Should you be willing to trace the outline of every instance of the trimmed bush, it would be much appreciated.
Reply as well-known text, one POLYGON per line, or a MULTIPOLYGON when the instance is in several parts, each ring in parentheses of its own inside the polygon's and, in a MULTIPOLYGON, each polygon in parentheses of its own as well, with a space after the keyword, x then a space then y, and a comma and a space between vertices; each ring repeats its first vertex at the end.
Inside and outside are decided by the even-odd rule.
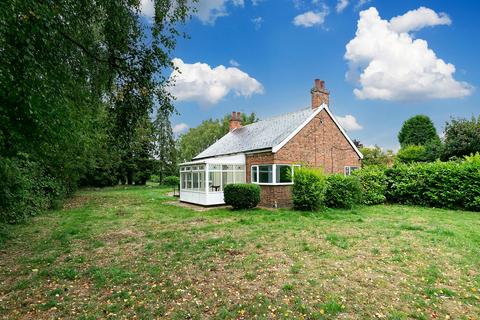
POLYGON ((456 162, 452 161, 448 162, 418 163, 409 165, 399 164, 386 170, 387 182, 387 189, 386 196, 388 201, 397 203, 456 209, 466 209, 476 211, 480 211, 480 163, 476 161, 467 161, 461 162, 456 162))
POLYGON ((385 168, 376 166, 369 166, 353 172, 353 176, 357 177, 360 181, 362 192, 361 203, 367 205, 372 205, 384 203, 386 199, 385 195, 387 186, 387 181, 385 172, 385 168))
POLYGON ((356 204, 360 203, 362 192, 361 186, 360 182, 358 178, 354 176, 345 176, 342 174, 336 174, 328 176, 327 181, 327 185, 325 199, 325 203, 328 207, 335 208, 343 208, 350 209, 356 204))
POLYGON ((317 169, 307 168, 302 167, 302 168, 295 169, 294 178, 294 182, 292 190, 292 195, 293 205, 295 209, 305 211, 314 211, 320 209, 323 205, 325 195, 326 181, 325 177, 321 171, 317 169))
POLYGON ((224 187, 224 200, 227 205, 231 205, 235 209, 248 209, 256 207, 260 201, 260 186, 253 184, 229 184, 224 187))
POLYGON ((175 187, 179 186, 180 182, 180 181, 179 177, 175 176, 168 176, 164 178, 163 183, 163 184, 168 186, 175 187))

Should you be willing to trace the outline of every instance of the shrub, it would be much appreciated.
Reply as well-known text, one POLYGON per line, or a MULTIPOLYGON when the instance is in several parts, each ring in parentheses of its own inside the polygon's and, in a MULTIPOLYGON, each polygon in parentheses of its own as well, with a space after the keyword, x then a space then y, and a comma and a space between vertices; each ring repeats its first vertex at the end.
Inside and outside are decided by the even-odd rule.
POLYGON ((387 186, 387 181, 385 173, 385 169, 377 166, 369 166, 353 172, 353 176, 357 177, 360 181, 362 192, 361 203, 367 205, 371 205, 384 203, 386 199, 385 195, 387 186))
POLYGON ((464 209, 480 211, 480 163, 470 160, 471 161, 457 162, 447 162, 419 163, 408 165, 402 164, 398 164, 386 170, 387 182, 387 189, 386 196, 388 201, 407 204, 457 209, 464 209))
POLYGON ((235 209, 248 209, 256 207, 260 201, 260 186, 253 184, 229 184, 224 187, 224 200, 227 205, 231 205, 235 209))
POLYGON ((404 163, 423 162, 427 161, 426 156, 426 147, 422 145, 410 145, 408 146, 402 147, 397 154, 396 158, 397 162, 404 163))
POLYGON ((328 207, 335 208, 345 208, 350 209, 356 204, 360 203, 362 193, 361 192, 361 185, 359 179, 355 176, 345 176, 342 174, 334 174, 327 177, 327 186, 326 190, 325 203, 328 207))
POLYGON ((175 187, 179 186, 180 182, 180 181, 179 177, 175 176, 168 176, 163 179, 163 184, 168 186, 175 187))
POLYGON ((317 169, 307 168, 302 167, 302 168, 295 169, 294 178, 294 184, 292 190, 292 195, 293 205, 295 209, 305 211, 313 211, 317 210, 323 206, 325 194, 326 182, 325 177, 321 171, 317 169))

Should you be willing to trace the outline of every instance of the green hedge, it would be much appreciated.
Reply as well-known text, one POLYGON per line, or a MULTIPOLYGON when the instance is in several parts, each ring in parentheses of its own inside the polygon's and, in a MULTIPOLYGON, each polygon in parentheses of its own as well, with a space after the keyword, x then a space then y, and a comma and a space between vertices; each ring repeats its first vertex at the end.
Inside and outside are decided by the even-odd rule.
POLYGON ((386 170, 387 182, 387 188, 386 197, 389 202, 455 209, 464 209, 476 211, 480 211, 480 163, 475 161, 453 162, 442 162, 438 161, 431 163, 418 163, 409 165, 399 164, 386 170))
POLYGON ((325 199, 325 203, 328 207, 335 208, 345 208, 349 209, 360 202, 362 194, 361 184, 358 178, 354 176, 345 176, 342 174, 334 174, 327 177, 327 185, 325 199))
POLYGON ((248 209, 256 207, 260 201, 260 186, 253 184, 229 184, 224 187, 224 200, 227 205, 231 205, 235 209, 248 209))
POLYGON ((7 223, 14 223, 22 221, 29 217, 37 214, 44 210, 59 206, 60 202, 68 192, 66 183, 54 178, 46 173, 40 163, 21 158, 6 158, 0 157, 0 222, 7 223))
POLYGON ((367 205, 371 205, 384 203, 386 199, 385 195, 387 187, 387 178, 385 172, 385 168, 377 166, 369 166, 359 170, 355 170, 352 175, 359 179, 361 185, 362 191, 361 203, 367 205))
POLYGON ((323 205, 325 194, 326 180, 321 170, 309 168, 301 167, 303 168, 296 168, 294 175, 294 184, 292 190, 292 195, 293 205, 295 209, 305 211, 314 211, 320 209, 323 205))

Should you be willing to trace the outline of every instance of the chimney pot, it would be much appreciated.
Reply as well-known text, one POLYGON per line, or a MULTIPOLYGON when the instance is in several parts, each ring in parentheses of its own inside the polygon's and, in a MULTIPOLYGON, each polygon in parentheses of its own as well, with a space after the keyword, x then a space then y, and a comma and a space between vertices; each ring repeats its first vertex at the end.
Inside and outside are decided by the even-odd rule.
POLYGON ((229 130, 230 132, 238 128, 242 127, 241 113, 239 112, 232 112, 232 113, 229 126, 229 130))
POLYGON ((311 98, 312 102, 311 106, 313 110, 319 107, 323 104, 325 104, 328 108, 329 102, 329 92, 325 87, 325 81, 319 79, 315 79, 314 82, 314 86, 311 90, 311 98))

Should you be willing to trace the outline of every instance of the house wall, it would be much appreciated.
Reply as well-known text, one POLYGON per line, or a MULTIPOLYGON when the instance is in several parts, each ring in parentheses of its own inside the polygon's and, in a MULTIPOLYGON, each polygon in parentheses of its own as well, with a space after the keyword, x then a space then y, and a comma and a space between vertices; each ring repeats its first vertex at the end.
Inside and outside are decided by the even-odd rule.
MULTIPOLYGON (((344 166, 360 166, 360 158, 326 111, 322 110, 316 117, 301 130, 275 154, 270 152, 250 154, 246 154, 246 174, 247 182, 251 182, 251 165, 260 164, 286 164, 297 163, 317 168, 321 168, 327 173, 344 173, 344 166)), ((261 206, 272 207, 276 204, 280 207, 286 207, 291 206, 292 202, 291 195, 291 186, 283 186, 261 185, 261 206)))

